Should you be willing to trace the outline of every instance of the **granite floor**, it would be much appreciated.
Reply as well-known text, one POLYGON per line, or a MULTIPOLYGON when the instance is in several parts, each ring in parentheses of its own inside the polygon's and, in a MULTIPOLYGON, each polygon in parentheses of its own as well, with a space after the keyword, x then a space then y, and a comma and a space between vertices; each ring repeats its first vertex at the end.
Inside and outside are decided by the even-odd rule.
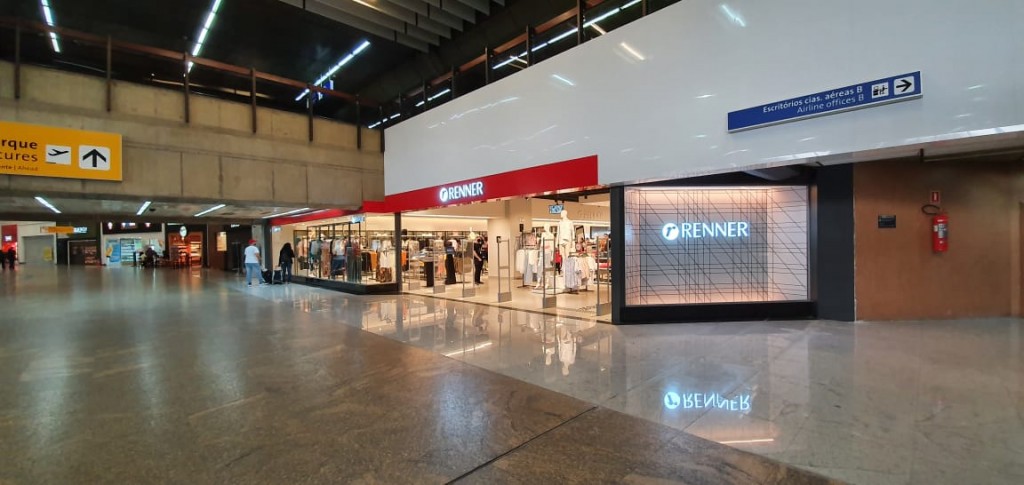
MULTIPOLYGON (((637 418, 855 484, 1024 484, 1024 321, 1018 319, 865 323, 815 321, 613 326, 567 315, 553 316, 413 295, 398 297, 356 297, 294 285, 244 291, 231 279, 226 284, 249 295, 309 314, 323 315, 332 323, 353 326, 637 418)), ((517 461, 509 457, 492 464, 486 472, 493 476, 517 461)))
MULTIPOLYGON (((522 313, 488 313, 488 308, 422 297, 356 297, 298 286, 245 288, 238 277, 218 272, 22 266, 17 272, 0 272, 0 484, 45 483, 617 483, 771 484, 832 483, 830 479, 693 435, 649 416, 626 415, 632 401, 615 404, 630 374, 628 341, 614 328, 522 313)), ((759 409, 753 400, 724 394, 701 398, 719 409, 759 409)), ((654 359, 643 359, 646 384, 669 369, 654 359)), ((697 401, 684 394, 679 397, 678 411, 697 401)))

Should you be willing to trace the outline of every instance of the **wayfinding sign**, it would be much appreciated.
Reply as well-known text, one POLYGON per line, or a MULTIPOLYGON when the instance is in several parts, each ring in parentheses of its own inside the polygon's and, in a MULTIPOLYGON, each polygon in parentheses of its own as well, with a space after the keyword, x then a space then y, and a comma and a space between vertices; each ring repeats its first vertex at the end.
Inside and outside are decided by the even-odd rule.
POLYGON ((917 98, 923 95, 920 71, 907 73, 788 99, 728 113, 728 132, 747 130, 780 123, 827 115, 847 111, 917 98))
POLYGON ((98 180, 122 181, 122 147, 120 134, 86 131, 20 123, 0 122, 0 174, 98 180))

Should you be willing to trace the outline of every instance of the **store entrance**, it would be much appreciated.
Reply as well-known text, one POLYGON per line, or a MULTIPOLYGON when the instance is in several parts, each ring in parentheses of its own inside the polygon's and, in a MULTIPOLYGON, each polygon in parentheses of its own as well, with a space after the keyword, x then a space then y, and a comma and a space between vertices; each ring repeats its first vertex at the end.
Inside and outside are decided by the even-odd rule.
POLYGON ((610 234, 610 208, 608 191, 504 200, 402 214, 403 275, 404 291, 414 293, 568 316, 610 318, 611 303, 609 238, 610 234))

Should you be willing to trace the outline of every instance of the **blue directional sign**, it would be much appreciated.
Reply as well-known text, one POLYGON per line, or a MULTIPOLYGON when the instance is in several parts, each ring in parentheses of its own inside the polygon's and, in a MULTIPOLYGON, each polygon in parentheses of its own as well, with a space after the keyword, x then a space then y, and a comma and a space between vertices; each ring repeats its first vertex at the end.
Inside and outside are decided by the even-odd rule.
POLYGON ((922 97, 921 71, 917 71, 797 97, 758 106, 728 113, 728 131, 732 132, 746 130, 775 124, 831 114, 922 97))

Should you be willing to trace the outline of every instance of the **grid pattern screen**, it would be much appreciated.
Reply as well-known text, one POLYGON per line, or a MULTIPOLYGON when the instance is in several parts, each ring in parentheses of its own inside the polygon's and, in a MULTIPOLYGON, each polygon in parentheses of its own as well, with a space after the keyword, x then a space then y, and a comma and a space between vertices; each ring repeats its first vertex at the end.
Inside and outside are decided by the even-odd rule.
POLYGON ((691 304, 736 302, 800 301, 808 299, 808 188, 801 186, 773 186, 769 187, 690 188, 633 188, 625 190, 625 207, 626 305, 691 304))

